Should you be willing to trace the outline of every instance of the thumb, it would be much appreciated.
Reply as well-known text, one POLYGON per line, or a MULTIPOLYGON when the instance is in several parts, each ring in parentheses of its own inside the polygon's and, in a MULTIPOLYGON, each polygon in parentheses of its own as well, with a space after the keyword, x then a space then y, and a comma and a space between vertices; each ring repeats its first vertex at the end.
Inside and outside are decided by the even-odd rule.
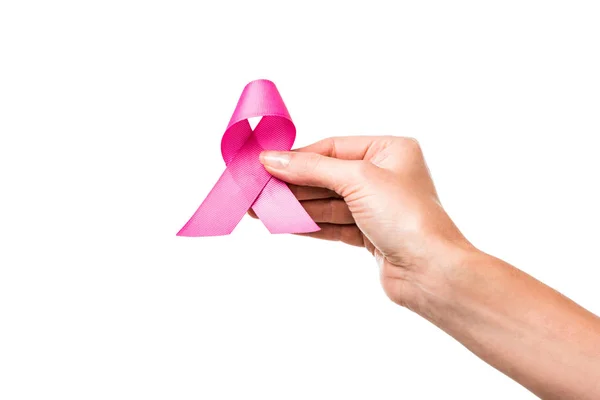
POLYGON ((334 191, 343 196, 340 192, 349 185, 360 182, 366 165, 363 161, 343 160, 324 156, 316 153, 300 152, 291 152, 263 151, 260 156, 260 161, 264 166, 266 170, 274 176, 284 181, 297 185, 306 186, 323 187, 334 191))

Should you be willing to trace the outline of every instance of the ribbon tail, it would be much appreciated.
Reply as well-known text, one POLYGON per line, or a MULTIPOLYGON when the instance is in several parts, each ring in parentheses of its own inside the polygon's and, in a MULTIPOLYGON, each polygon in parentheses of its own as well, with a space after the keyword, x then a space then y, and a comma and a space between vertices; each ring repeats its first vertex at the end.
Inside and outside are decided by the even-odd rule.
MULTIPOLYGON (((177 236, 197 237, 204 236, 218 236, 227 235, 231 233, 243 217, 251 205, 255 198, 246 190, 236 183, 229 168, 224 171, 224 172, 208 195, 190 219, 177 234, 177 236)), ((260 193, 260 187, 257 192, 260 193)))
POLYGON ((252 206, 253 210, 271 234, 284 233, 305 233, 319 231, 319 227, 312 219, 284 182, 274 177, 272 177, 262 191, 252 206))

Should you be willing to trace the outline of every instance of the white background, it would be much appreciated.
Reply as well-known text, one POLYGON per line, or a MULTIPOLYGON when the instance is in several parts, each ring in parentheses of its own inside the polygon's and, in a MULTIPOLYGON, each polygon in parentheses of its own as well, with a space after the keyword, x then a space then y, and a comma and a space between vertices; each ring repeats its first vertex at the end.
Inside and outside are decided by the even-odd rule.
POLYGON ((243 86, 252 79, 267 78, 276 82, 298 128, 298 147, 332 135, 383 134, 414 136, 421 142, 445 207, 469 239, 482 249, 512 263, 600 314, 598 243, 600 219, 598 136, 600 129, 600 10, 596 1, 285 2, 281 1, 7 1, 0 2, 0 399, 286 399, 531 399, 529 392, 491 368, 431 324, 388 301, 379 287, 376 264, 365 250, 288 235, 270 235, 260 222, 246 217, 230 237, 189 239, 175 236, 221 174, 220 139, 243 86))

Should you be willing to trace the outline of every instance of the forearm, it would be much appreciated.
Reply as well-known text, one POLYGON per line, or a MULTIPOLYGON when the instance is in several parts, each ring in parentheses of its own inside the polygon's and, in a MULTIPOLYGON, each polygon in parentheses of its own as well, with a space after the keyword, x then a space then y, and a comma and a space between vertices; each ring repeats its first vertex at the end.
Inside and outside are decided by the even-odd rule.
POLYGON ((269 174, 305 189, 301 191, 297 187, 293 190, 311 217, 321 224, 321 231, 303 234, 366 247, 374 254, 379 265, 382 287, 390 299, 417 312, 453 336, 481 358, 539 395, 548 398, 573 399, 600 399, 600 320, 571 301, 524 273, 499 260, 477 251, 469 244, 441 206, 421 150, 416 140, 390 137, 349 137, 329 139, 293 152, 263 152, 260 159, 269 174))
POLYGON ((517 381, 539 396, 550 399, 600 399, 600 319, 567 298, 521 271, 500 260, 479 252, 469 252, 459 264, 444 270, 443 276, 437 279, 436 290, 428 290, 426 283, 420 283, 423 295, 419 312, 455 338, 485 361, 517 381))

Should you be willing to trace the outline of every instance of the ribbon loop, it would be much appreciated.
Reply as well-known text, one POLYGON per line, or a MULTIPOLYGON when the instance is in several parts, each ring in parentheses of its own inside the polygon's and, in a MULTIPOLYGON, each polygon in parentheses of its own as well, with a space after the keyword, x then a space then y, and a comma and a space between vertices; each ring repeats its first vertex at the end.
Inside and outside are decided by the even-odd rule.
POLYGON ((264 150, 275 150, 286 151, 291 149, 296 135, 296 130, 288 111, 274 83, 267 80, 257 80, 249 83, 244 89, 221 141, 221 152, 226 165, 226 169, 195 213, 179 232, 177 236, 211 236, 226 235, 232 232, 247 211, 252 208, 259 218, 271 233, 301 233, 318 231, 319 227, 313 221, 289 189, 286 184, 270 175, 259 162, 259 154, 264 150), (253 131, 247 118, 262 117, 253 131))

